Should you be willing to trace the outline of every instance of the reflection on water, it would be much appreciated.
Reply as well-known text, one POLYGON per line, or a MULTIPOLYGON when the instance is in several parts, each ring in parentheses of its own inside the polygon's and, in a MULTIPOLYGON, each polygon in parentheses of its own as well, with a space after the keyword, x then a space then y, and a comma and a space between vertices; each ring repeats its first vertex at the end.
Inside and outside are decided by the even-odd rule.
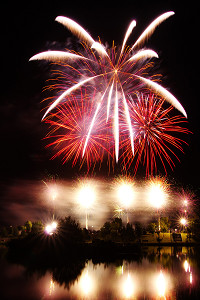
POLYGON ((115 262, 95 262, 90 259, 83 262, 70 262, 58 267, 35 269, 31 266, 22 267, 24 266, 9 263, 4 259, 1 260, 1 268, 0 281, 2 285, 1 291, 1 295, 5 295, 3 299, 65 299, 200 299, 200 289, 199 284, 200 266, 198 256, 198 252, 193 248, 184 248, 177 250, 165 247, 161 249, 153 248, 148 247, 140 256, 123 259, 121 256, 115 262))

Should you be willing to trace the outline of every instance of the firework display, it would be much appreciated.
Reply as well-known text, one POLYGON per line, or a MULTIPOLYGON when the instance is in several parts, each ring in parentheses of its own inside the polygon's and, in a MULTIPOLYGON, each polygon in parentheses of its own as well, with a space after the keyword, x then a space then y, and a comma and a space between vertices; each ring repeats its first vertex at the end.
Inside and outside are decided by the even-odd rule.
POLYGON ((174 163, 168 154, 176 154, 169 148, 170 144, 181 150, 181 141, 168 133, 170 132, 186 132, 186 129, 182 129, 177 124, 181 117, 169 117, 168 114, 174 107, 187 117, 185 110, 177 99, 168 91, 158 83, 159 76, 152 73, 154 61, 158 56, 156 52, 150 49, 141 48, 146 40, 150 37, 158 25, 175 13, 167 12, 155 19, 145 30, 132 46, 127 46, 127 42, 136 24, 135 19, 131 22, 127 30, 121 47, 119 48, 114 45, 110 48, 106 48, 102 43, 94 40, 87 31, 74 21, 66 17, 59 16, 55 20, 67 28, 81 40, 81 49, 76 52, 72 50, 60 51, 47 51, 35 55, 29 60, 48 60, 59 67, 54 71, 55 81, 46 88, 55 91, 56 96, 51 98, 52 102, 48 107, 42 119, 51 125, 51 130, 47 137, 53 138, 49 145, 54 146, 58 149, 54 157, 62 154, 65 161, 72 159, 72 166, 79 161, 81 166, 86 162, 88 169, 99 161, 101 163, 105 155, 112 161, 121 161, 128 169, 136 157, 135 172, 141 159, 146 165, 151 174, 156 168, 156 154, 163 163, 163 154, 171 167, 174 163), (173 106, 166 110, 162 108, 164 100, 173 106), (149 123, 150 130, 143 129, 149 123), (62 133, 58 133, 58 129, 62 129, 62 133), (141 101, 138 97, 146 99, 141 101), (156 97, 151 95, 156 93, 156 97))

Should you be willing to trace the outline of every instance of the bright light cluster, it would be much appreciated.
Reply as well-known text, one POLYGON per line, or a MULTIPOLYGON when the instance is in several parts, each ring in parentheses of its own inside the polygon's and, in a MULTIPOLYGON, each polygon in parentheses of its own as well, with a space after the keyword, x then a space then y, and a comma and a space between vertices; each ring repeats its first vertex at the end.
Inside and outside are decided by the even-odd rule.
POLYGON ((96 197, 94 187, 93 188, 91 184, 83 184, 80 188, 79 192, 78 193, 78 202, 82 207, 86 209, 90 208, 93 204, 95 200, 96 197))
POLYGON ((185 226, 187 224, 187 220, 185 218, 181 218, 180 221, 181 225, 185 226))
POLYGON ((149 186, 149 191, 148 195, 149 201, 154 208, 159 209, 165 205, 167 197, 166 188, 167 187, 164 181, 160 179, 153 179, 155 180, 151 180, 149 186))
POLYGON ((123 180, 124 181, 120 182, 118 187, 117 188, 117 192, 118 198, 122 206, 123 207, 127 209, 128 208, 131 206, 134 199, 134 194, 133 183, 127 182, 123 180))
POLYGON ((57 222, 53 221, 52 223, 46 225, 45 230, 46 234, 51 235, 56 232, 57 226, 57 222))

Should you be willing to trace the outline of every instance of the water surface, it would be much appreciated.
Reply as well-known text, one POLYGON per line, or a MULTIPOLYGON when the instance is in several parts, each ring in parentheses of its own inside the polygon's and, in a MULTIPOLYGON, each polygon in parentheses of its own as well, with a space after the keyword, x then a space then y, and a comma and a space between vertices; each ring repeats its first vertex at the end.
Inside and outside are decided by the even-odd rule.
POLYGON ((125 258, 122 256, 112 261, 112 258, 106 261, 101 259, 95 259, 65 262, 63 265, 49 267, 30 265, 26 262, 25 266, 11 262, 4 257, 2 257, 0 264, 1 271, 0 276, 1 292, 1 299, 7 299, 11 300, 20 299, 32 300, 43 299, 107 299, 200 299, 200 288, 199 284, 200 266, 200 260, 198 257, 198 250, 194 248, 176 248, 164 247, 160 249, 156 247, 147 247, 141 254, 135 255, 130 255, 125 258))

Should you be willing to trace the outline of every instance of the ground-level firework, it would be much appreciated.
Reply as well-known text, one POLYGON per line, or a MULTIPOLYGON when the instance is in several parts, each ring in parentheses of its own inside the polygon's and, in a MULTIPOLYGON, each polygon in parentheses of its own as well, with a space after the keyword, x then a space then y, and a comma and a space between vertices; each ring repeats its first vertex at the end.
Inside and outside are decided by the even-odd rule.
MULTIPOLYGON (((168 91, 157 82, 158 76, 151 76, 152 72, 153 60, 158 58, 157 53, 150 49, 145 49, 141 48, 144 43, 151 35, 159 24, 174 14, 174 12, 167 12, 155 19, 145 30, 132 46, 127 46, 127 42, 136 24, 135 19, 131 22, 126 32, 122 45, 119 49, 114 45, 109 49, 103 46, 100 40, 98 42, 94 40, 84 28, 74 21, 68 18, 60 16, 55 19, 66 27, 82 41, 80 50, 77 52, 71 50, 63 51, 49 51, 40 53, 32 57, 31 60, 43 60, 51 61, 58 64, 59 68, 55 72, 55 82, 48 87, 57 91, 56 96, 44 114, 43 119, 48 121, 50 113, 56 109, 69 102, 71 98, 75 97, 77 102, 83 102, 81 93, 84 88, 86 95, 87 101, 94 101, 94 104, 89 113, 89 117, 87 121, 87 127, 76 156, 73 161, 73 164, 77 161, 79 154, 90 164, 88 156, 93 156, 96 162, 96 156, 102 157, 102 153, 100 155, 91 144, 92 136, 98 127, 100 127, 100 135, 102 138, 101 126, 98 125, 100 121, 109 132, 105 137, 107 144, 105 147, 101 137, 95 147, 102 147, 102 152, 114 152, 115 161, 118 162, 120 155, 120 139, 125 135, 121 128, 124 123, 127 127, 130 146, 133 157, 135 152, 135 134, 134 121, 131 114, 130 98, 136 101, 138 93, 146 93, 150 90, 158 95, 168 102, 178 110, 186 117, 186 112, 178 100, 168 91), (110 134, 114 141, 110 142, 110 134), (92 155, 88 154, 92 151, 92 155)), ((72 114, 79 115, 80 109, 80 105, 74 106, 72 114)), ((65 158, 68 159, 66 154, 65 158)))

